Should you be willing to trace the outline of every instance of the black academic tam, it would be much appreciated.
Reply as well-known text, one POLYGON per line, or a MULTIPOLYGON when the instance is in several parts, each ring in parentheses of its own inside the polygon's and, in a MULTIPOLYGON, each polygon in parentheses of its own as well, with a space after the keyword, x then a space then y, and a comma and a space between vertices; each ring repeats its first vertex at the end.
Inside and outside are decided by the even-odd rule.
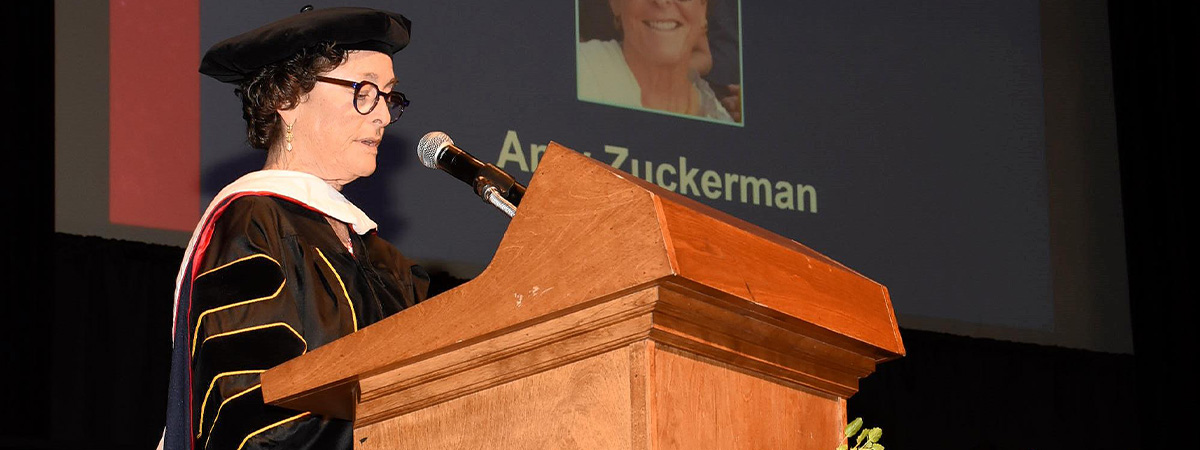
POLYGON ((303 49, 324 43, 333 43, 336 47, 351 50, 371 50, 391 55, 403 49, 410 41, 411 21, 397 13, 368 8, 354 7, 337 7, 322 9, 313 9, 276 21, 240 35, 221 41, 208 50, 202 59, 199 71, 223 82, 239 84, 265 66, 284 60, 303 49))

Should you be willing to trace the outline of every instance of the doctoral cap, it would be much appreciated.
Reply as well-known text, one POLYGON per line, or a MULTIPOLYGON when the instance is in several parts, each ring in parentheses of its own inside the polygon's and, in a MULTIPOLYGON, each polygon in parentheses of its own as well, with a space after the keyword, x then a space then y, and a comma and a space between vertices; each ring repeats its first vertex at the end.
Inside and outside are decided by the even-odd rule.
POLYGON ((207 51, 202 60, 199 71, 220 81, 236 84, 250 77, 264 66, 287 59, 301 50, 325 42, 332 42, 336 47, 348 50, 371 50, 391 55, 402 49, 409 43, 411 22, 400 14, 375 9, 356 7, 342 7, 319 9, 305 8, 302 12, 217 43, 207 51))

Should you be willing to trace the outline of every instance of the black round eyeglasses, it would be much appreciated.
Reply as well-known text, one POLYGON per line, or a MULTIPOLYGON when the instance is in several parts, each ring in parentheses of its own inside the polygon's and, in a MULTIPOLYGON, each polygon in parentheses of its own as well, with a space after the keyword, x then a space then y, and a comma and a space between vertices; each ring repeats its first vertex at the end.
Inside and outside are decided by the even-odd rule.
POLYGON ((317 76, 315 80, 350 87, 354 90, 354 106, 357 112, 364 115, 370 114, 379 103, 380 98, 384 99, 389 111, 390 120, 389 124, 398 120, 410 102, 403 93, 394 90, 390 92, 382 92, 377 85, 369 81, 361 81, 357 82, 321 76, 317 76))

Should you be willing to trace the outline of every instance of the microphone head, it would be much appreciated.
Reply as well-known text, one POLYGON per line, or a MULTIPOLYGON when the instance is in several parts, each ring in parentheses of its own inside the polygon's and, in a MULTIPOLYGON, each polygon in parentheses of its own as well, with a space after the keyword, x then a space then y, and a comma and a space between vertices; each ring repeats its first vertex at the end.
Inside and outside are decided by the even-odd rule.
POLYGON ((437 158, 442 151, 448 146, 453 144, 452 140, 446 133, 439 131, 431 131, 423 136, 420 140, 417 147, 417 154, 423 165, 432 169, 437 169, 437 158))

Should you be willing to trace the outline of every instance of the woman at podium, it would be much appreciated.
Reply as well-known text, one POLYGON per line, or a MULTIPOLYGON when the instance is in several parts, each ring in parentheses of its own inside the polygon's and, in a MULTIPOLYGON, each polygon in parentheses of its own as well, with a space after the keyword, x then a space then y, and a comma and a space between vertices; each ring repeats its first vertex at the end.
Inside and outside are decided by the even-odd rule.
POLYGON ((351 449, 353 424, 263 404, 259 373, 413 305, 425 298, 429 275, 376 234, 376 223, 341 194, 342 186, 375 172, 377 150, 386 127, 398 120, 409 102, 398 89, 391 56, 409 44, 410 21, 398 13, 362 8, 305 8, 303 12, 220 42, 204 55, 199 72, 236 86, 250 146, 265 151, 264 169, 247 174, 221 190, 203 215, 190 241, 177 280, 168 416, 163 446, 168 449, 351 449))

